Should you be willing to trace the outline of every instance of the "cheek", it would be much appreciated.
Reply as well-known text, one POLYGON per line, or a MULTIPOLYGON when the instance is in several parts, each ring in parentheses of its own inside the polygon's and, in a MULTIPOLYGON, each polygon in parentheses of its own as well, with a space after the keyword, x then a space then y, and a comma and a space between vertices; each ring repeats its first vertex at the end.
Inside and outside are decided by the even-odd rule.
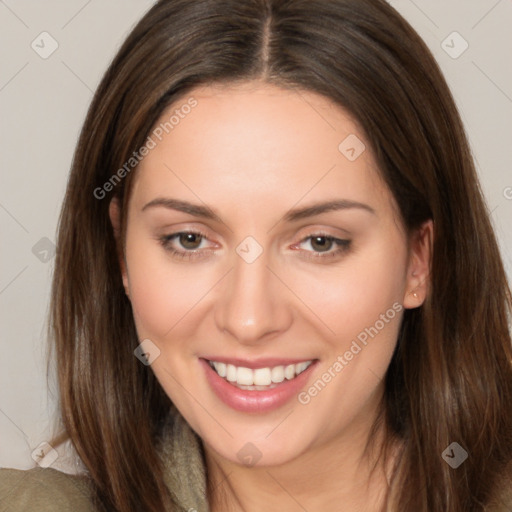
MULTIPOLYGON (((319 417, 329 417, 329 425, 325 427, 324 435, 336 435, 342 425, 346 425, 375 402, 381 389, 382 380, 387 370, 395 348, 402 316, 403 283, 406 261, 405 247, 390 244, 388 239, 359 254, 328 273, 319 273, 303 281, 300 291, 308 305, 331 331, 324 338, 323 364, 319 369, 318 378, 299 395, 299 402, 319 417)), ((318 319, 316 325, 321 326, 318 319)))
POLYGON ((405 247, 391 244, 383 238, 382 242, 377 241, 372 247, 358 253, 351 254, 338 264, 318 269, 314 273, 302 274, 300 279, 294 279, 294 290, 310 309, 329 329, 334 338, 341 342, 354 337, 367 327, 374 325, 381 315, 392 309, 388 317, 395 317, 393 306, 402 302, 406 260, 405 247))
POLYGON ((127 243, 127 263, 130 287, 130 296, 139 338, 147 337, 162 340, 171 332, 178 323, 186 323, 186 316, 193 309, 212 286, 206 269, 201 270, 200 266, 177 265, 175 260, 155 241, 149 241, 139 244, 131 242, 129 237, 127 243))

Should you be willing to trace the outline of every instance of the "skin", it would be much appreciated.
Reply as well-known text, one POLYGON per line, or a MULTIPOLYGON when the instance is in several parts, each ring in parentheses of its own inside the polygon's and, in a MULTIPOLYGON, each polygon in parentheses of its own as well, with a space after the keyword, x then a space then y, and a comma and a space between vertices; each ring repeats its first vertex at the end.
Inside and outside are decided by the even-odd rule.
MULTIPOLYGON (((258 81, 243 84, 201 87, 190 93, 199 103, 144 159, 137 170, 128 209, 124 258, 121 262, 124 286, 132 304, 139 339, 149 338, 162 352, 151 366, 163 388, 204 443, 209 477, 216 489, 209 495, 212 511, 378 510, 386 490, 386 467, 377 464, 375 472, 369 472, 375 457, 364 450, 383 392, 383 380, 395 346, 403 309, 305 406, 294 399, 272 413, 242 413, 229 408, 211 391, 198 358, 210 354, 251 359, 262 357, 296 357, 320 360, 308 383, 309 387, 350 347, 353 340, 396 303, 406 308, 419 308, 428 292, 428 271, 432 240, 432 222, 408 237, 403 228, 393 196, 379 174, 369 147, 353 162, 338 150, 339 143, 352 133, 364 142, 364 135, 345 110, 313 92, 284 90, 258 81), (290 223, 283 218, 290 209, 341 198, 369 205, 375 213, 356 208, 326 212, 290 223), (217 213, 219 220, 205 219, 161 206, 141 210, 148 202, 166 196, 206 206, 217 213), (351 241, 347 249, 333 258, 322 258, 322 248, 309 237, 319 234, 351 241), (236 247, 249 235, 262 247, 263 253, 250 265, 236 253, 236 247), (207 237, 184 247, 176 237, 166 249, 158 238, 187 230, 203 232, 207 237), (249 441, 261 452, 261 459, 252 467, 242 465, 236 454, 249 441), (178 259, 169 252, 169 246, 182 251, 197 250, 202 257, 178 259)), ((116 237, 120 238, 119 207, 115 200, 111 202, 110 214, 116 237)), ((184 100, 170 107, 160 118, 164 121, 184 100)), ((327 254, 338 248, 322 239, 327 254)), ((373 440, 378 448, 384 434, 380 432, 373 440)))

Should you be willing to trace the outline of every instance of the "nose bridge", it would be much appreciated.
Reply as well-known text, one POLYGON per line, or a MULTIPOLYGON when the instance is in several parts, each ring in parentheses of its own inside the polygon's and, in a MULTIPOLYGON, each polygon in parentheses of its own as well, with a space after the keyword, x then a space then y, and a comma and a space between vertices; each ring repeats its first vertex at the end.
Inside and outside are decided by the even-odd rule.
POLYGON ((261 253, 253 262, 250 258, 244 258, 243 252, 238 252, 233 261, 234 268, 227 278, 223 295, 217 306, 216 316, 218 327, 222 330, 228 332, 241 343, 252 343, 256 342, 266 335, 285 329, 291 318, 283 292, 272 273, 267 267, 268 259, 266 252, 261 253))

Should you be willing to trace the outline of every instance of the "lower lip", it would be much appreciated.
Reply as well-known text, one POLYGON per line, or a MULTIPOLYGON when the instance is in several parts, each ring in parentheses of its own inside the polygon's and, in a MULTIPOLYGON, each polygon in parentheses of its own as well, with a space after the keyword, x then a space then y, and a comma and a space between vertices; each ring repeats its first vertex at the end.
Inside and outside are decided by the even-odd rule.
POLYGON ((243 412, 261 413, 271 411, 280 407, 296 396, 305 385, 317 361, 310 364, 309 367, 292 380, 286 380, 271 389, 265 390, 243 390, 231 384, 217 374, 216 372, 205 359, 200 359, 200 363, 203 365, 207 379, 211 387, 218 397, 227 405, 236 410, 243 412))

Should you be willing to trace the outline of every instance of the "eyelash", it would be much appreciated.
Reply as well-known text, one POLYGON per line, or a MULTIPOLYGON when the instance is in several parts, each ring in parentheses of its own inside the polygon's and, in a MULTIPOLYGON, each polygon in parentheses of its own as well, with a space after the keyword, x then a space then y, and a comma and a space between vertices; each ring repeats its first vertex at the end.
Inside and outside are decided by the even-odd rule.
MULTIPOLYGON (((172 240, 177 238, 181 235, 186 235, 190 234, 198 236, 202 239, 207 239, 206 235, 199 231, 182 231, 159 237, 159 241, 165 250, 169 251, 173 257, 182 260, 188 260, 205 257, 205 252, 210 252, 210 250, 178 250, 171 247, 172 240)), ((337 250, 330 252, 306 251, 303 257, 316 260, 320 259, 324 260, 338 257, 349 250, 351 244, 351 240, 343 239, 339 239, 327 234, 319 232, 308 236, 293 246, 298 246, 305 242, 314 238, 324 238, 338 246, 337 250)))

